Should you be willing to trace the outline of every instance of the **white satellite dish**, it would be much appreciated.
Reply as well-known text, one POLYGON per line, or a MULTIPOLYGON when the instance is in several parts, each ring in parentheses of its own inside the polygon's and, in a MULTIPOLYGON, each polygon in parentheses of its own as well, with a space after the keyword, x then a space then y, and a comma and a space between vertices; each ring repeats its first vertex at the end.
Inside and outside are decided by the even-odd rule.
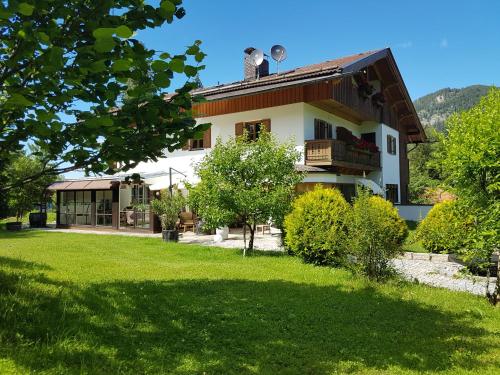
POLYGON ((286 59, 287 55, 286 48, 281 45, 274 45, 271 49, 271 54, 272 58, 276 61, 277 65, 277 74, 279 74, 279 64, 286 59))
POLYGON ((262 63, 264 59, 264 55, 263 51, 259 49, 256 49, 250 54, 249 59, 250 63, 256 67, 262 64, 262 63))

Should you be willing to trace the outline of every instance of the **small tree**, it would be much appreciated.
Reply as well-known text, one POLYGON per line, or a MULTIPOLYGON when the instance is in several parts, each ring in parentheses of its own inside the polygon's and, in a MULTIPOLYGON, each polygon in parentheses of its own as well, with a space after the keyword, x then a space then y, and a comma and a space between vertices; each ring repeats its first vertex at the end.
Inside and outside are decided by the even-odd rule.
MULTIPOLYGON (((500 133, 499 129, 500 119, 500 89, 492 88, 487 96, 483 97, 479 104, 466 111, 451 116, 446 125, 446 135, 443 140, 443 166, 448 175, 447 182, 454 191, 463 205, 467 207, 469 211, 475 213, 475 225, 473 230, 469 231, 466 244, 461 255, 467 260, 482 261, 482 266, 488 273, 492 253, 500 248, 500 133)), ((497 281, 496 291, 492 294, 487 292, 490 300, 494 303, 498 301, 500 294, 500 282, 497 281)))
MULTIPOLYGON (((26 183, 7 192, 7 201, 9 208, 15 211, 16 221, 21 221, 25 213, 31 210, 36 203, 44 203, 47 186, 56 180, 56 176, 50 175, 42 175, 39 179, 26 183)), ((43 163, 36 157, 32 155, 27 156, 20 153, 6 169, 5 174, 7 181, 16 181, 30 175, 41 173, 44 167, 43 163)))
POLYGON ((173 191, 172 196, 168 190, 163 190, 159 199, 153 199, 150 204, 152 209, 155 214, 159 216, 162 228, 162 230, 175 230, 176 224, 180 213, 185 204, 185 200, 182 194, 179 190, 173 191))
POLYGON ((246 228, 251 233, 248 245, 249 250, 253 250, 256 225, 271 220, 277 225, 282 225, 285 213, 289 210, 294 192, 295 185, 302 180, 302 174, 295 170, 295 165, 300 157, 300 153, 296 151, 292 141, 281 145, 273 135, 262 130, 257 140, 253 142, 248 141, 246 135, 238 138, 233 138, 224 143, 219 138, 214 148, 196 167, 196 172, 202 181, 198 185, 190 189, 190 204, 194 207, 206 226, 210 228, 214 228, 231 224, 236 219, 244 224, 244 256, 246 253, 246 228))
POLYGON ((404 220, 400 217, 396 208, 388 201, 378 196, 371 196, 368 192, 363 189, 359 189, 352 208, 352 214, 349 226, 349 239, 350 250, 356 259, 355 267, 359 267, 364 274, 373 279, 379 280, 390 274, 390 269, 389 260, 402 252, 402 245, 408 234, 408 229, 404 220))

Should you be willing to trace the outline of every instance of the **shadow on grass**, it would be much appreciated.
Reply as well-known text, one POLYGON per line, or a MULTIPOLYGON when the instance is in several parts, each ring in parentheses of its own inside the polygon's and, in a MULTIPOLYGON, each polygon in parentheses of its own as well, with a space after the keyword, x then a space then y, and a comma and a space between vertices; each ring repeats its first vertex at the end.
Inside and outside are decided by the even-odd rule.
POLYGON ((477 360, 478 355, 493 349, 484 338, 487 332, 472 325, 472 321, 464 315, 445 314, 431 307, 408 301, 397 300, 381 294, 374 288, 346 290, 338 286, 321 286, 273 280, 264 282, 241 280, 202 280, 122 282, 83 285, 55 283, 32 272, 36 268, 28 264, 20 277, 1 278, 12 285, 0 292, 0 344, 2 356, 30 371, 54 371, 58 373, 221 373, 305 373, 324 374, 336 371, 346 372, 364 369, 386 370, 391 368, 412 369, 418 372, 447 370, 455 366, 473 369, 482 365, 477 360), (462 356, 451 356, 458 351, 466 354, 462 356))

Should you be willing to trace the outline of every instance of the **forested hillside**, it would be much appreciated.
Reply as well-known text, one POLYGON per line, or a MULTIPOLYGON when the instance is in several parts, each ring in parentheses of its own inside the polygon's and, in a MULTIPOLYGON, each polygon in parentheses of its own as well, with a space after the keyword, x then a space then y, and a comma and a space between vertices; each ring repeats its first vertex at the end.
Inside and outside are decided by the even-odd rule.
POLYGON ((445 88, 420 98, 414 101, 414 105, 417 112, 424 127, 431 126, 441 132, 444 128, 444 122, 451 114, 455 112, 469 109, 473 106, 478 103, 480 98, 487 94, 491 86, 479 85, 473 85, 461 89, 451 88, 445 88))
POLYGON ((461 89, 445 88, 420 98, 414 101, 415 108, 426 131, 429 142, 415 147, 411 145, 409 149, 410 176, 409 193, 411 203, 435 203, 448 195, 440 186, 445 176, 442 171, 440 159, 441 145, 438 140, 445 126, 446 119, 454 113, 469 109, 478 103, 481 97, 487 94, 491 86, 479 85, 473 85, 461 89))

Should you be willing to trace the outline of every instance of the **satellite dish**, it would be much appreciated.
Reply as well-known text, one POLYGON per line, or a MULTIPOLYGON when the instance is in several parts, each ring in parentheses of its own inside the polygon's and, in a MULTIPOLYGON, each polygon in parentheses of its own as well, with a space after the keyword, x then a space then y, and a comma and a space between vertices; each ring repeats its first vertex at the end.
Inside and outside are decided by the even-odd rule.
POLYGON ((280 62, 286 59, 287 55, 285 47, 284 47, 281 45, 274 45, 271 49, 271 55, 273 59, 279 63, 280 62))
POLYGON ((249 59, 250 63, 256 67, 262 64, 262 63, 264 59, 264 55, 263 51, 259 49, 256 49, 250 54, 249 59))
POLYGON ((286 59, 287 55, 286 48, 281 45, 274 45, 271 49, 271 54, 272 58, 276 61, 277 65, 277 74, 279 74, 279 63, 286 59))

